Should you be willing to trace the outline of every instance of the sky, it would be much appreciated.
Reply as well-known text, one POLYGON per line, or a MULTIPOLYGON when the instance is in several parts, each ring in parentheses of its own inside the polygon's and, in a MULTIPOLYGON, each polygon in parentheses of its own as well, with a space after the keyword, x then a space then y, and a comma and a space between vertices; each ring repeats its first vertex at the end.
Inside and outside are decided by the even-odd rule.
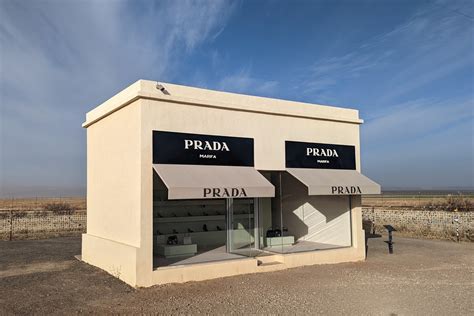
POLYGON ((370 0, 298 1, 191 1, 47 0, 0 0, 0 197, 85 195, 86 181, 86 132, 81 126, 87 112, 137 80, 145 79, 240 93, 358 109, 365 122, 361 127, 362 172, 381 184, 383 188, 474 188, 474 2, 465 0, 407 1, 370 0))

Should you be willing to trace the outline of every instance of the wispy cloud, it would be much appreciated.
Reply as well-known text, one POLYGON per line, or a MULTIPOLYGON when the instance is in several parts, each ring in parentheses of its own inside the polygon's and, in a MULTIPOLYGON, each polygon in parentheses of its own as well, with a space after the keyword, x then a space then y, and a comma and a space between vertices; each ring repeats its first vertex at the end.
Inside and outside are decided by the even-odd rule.
MULTIPOLYGON (((369 39, 354 50, 317 61, 303 75, 300 83, 301 91, 319 100, 341 104, 342 96, 347 89, 351 100, 362 100, 367 103, 363 114, 366 121, 361 128, 363 171, 385 186, 393 187, 422 186, 440 187, 447 186, 474 185, 474 106, 473 91, 459 90, 461 94, 454 93, 457 84, 453 79, 466 69, 472 69, 474 62, 474 50, 473 43, 474 29, 472 21, 449 9, 455 9, 463 11, 472 10, 473 5, 468 3, 461 7, 455 3, 445 2, 424 6, 405 21, 389 31, 369 39), (360 98, 354 97, 358 94, 356 89, 361 89, 360 98)), ((464 78, 461 82, 474 84, 472 75, 464 78)))
MULTIPOLYGON (((184 0, 180 1, 171 1, 168 6, 157 5, 153 14, 149 15, 150 23, 160 21, 159 25, 165 35, 164 37, 172 46, 179 42, 183 42, 186 49, 190 51, 205 40, 209 39, 214 40, 221 34, 225 27, 225 23, 236 7, 237 2, 224 1, 222 0, 201 2, 189 0, 184 0), (155 15, 159 11, 159 16, 155 15)), ((159 31, 157 27, 150 31, 159 31)))
MULTIPOLYGON (((443 5, 433 4, 417 12, 405 22, 397 26, 390 31, 372 38, 363 43, 355 50, 316 61, 302 76, 301 86, 303 93, 316 95, 322 93, 336 95, 336 87, 345 86, 356 83, 361 80, 377 83, 383 93, 378 95, 374 92, 375 102, 384 103, 396 102, 397 97, 403 96, 415 90, 444 77, 473 63, 474 50, 472 45, 473 29, 472 21, 460 16, 452 10, 468 10, 448 3, 443 5)), ((467 4, 467 8, 472 10, 472 5, 467 4)))
MULTIPOLYGON (((429 99, 419 99, 399 104, 391 108, 379 111, 362 126, 362 133, 364 141, 369 149, 371 148, 390 147, 397 143, 401 142, 408 147, 411 143, 420 138, 425 138, 434 134, 439 130, 455 128, 457 124, 468 121, 474 123, 474 100, 457 98, 440 101, 429 99)), ((473 135, 465 135, 466 146, 472 145, 473 135)))
POLYGON ((48 185, 53 184, 59 188, 57 194, 61 194, 60 188, 75 183, 85 184, 84 150, 85 146, 84 132, 80 126, 86 112, 122 88, 140 78, 161 80, 174 77, 173 67, 199 46, 216 38, 224 28, 235 7, 235 3, 223 0, 203 1, 136 1, 131 2, 119 1, 19 1, 0 1, 0 93, 1 97, 0 138, 0 192, 5 195, 9 192, 8 187, 48 185))
POLYGON ((274 95, 279 87, 279 82, 275 81, 258 78, 251 75, 251 71, 250 67, 241 68, 238 72, 223 77, 217 85, 220 90, 239 93, 255 94, 265 96, 274 95))
MULTIPOLYGON (((433 144, 442 143, 444 152, 453 151, 472 140, 472 116, 474 53, 474 22, 466 16, 473 16, 474 2, 441 0, 425 3, 395 4, 389 7, 370 2, 324 1, 315 7, 306 3, 291 7, 291 14, 282 13, 282 5, 259 2, 242 6, 236 1, 214 0, 202 1, 180 0, 96 1, 19 0, 0 2, 0 192, 7 195, 6 184, 10 187, 24 185, 64 188, 72 184, 85 184, 85 132, 80 126, 86 112, 139 78, 167 81, 234 92, 359 108, 366 124, 362 126, 363 162, 380 175, 392 170, 411 167, 411 162, 394 158, 402 151, 431 160, 432 164, 416 163, 409 173, 425 182, 431 171, 417 172, 416 167, 433 168, 442 161, 433 159, 433 144), (370 5, 379 13, 361 21, 370 5)), ((472 165, 474 145, 463 148, 463 164, 459 164, 458 171, 472 165)), ((467 184, 466 173, 457 173, 467 184)))
POLYGON ((359 77, 362 73, 375 68, 385 62, 392 52, 391 51, 387 51, 379 56, 373 56, 368 53, 360 53, 352 52, 341 56, 337 56, 322 60, 315 63, 309 68, 309 73, 305 74, 302 83, 304 93, 309 93, 326 91, 331 87, 348 79, 353 79, 359 77))

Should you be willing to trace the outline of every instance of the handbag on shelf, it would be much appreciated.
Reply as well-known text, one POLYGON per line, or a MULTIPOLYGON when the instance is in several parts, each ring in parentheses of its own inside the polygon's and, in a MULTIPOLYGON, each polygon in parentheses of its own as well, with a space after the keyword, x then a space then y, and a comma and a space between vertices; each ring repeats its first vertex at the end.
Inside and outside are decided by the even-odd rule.
POLYGON ((167 244, 170 245, 177 245, 178 243, 178 237, 175 235, 171 235, 173 236, 169 236, 167 240, 167 244))
POLYGON ((271 229, 267 230, 266 235, 267 238, 277 237, 281 237, 282 235, 282 233, 280 229, 276 228, 277 229, 271 229))

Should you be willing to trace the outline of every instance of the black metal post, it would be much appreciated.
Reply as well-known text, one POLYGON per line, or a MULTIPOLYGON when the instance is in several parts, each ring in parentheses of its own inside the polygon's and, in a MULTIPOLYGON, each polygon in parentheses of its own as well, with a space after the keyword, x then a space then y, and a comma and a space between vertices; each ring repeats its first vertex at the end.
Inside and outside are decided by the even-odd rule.
POLYGON ((388 232, 388 241, 385 242, 388 244, 389 252, 389 254, 393 254, 393 239, 392 232, 397 230, 392 226, 390 225, 384 225, 388 232))
POLYGON ((392 231, 389 230, 388 235, 389 233, 388 239, 389 237, 388 243, 389 253, 392 254, 393 254, 393 246, 392 235, 392 231))

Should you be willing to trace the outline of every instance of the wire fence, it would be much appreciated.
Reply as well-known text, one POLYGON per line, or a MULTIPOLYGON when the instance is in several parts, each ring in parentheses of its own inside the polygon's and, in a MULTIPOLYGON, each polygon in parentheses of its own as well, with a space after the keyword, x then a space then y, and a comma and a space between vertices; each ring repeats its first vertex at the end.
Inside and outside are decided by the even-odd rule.
POLYGON ((86 231, 86 210, 68 211, 58 211, 26 210, 10 210, 8 211, 0 211, 0 240, 32 239, 45 238, 60 236, 78 235, 86 231))

